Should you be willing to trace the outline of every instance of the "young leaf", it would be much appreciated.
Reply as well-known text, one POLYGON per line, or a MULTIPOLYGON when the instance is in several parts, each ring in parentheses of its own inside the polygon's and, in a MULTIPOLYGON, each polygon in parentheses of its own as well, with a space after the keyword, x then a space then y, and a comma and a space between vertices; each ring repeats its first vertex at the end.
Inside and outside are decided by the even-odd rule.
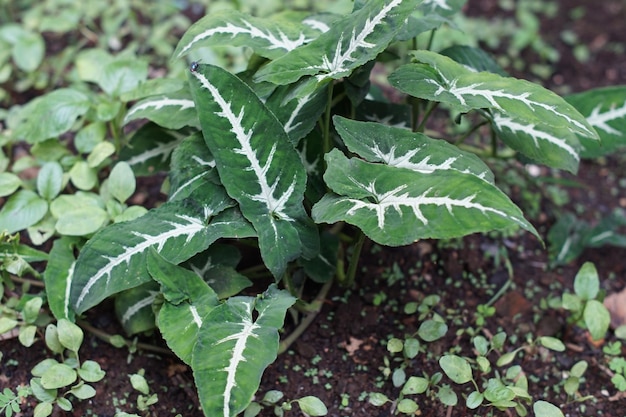
POLYGON ((0 212, 0 231, 5 231, 10 234, 14 233, 27 228, 37 223, 45 216, 48 209, 48 203, 34 192, 29 190, 21 190, 11 196, 4 204, 0 212))
POLYGON ((136 181, 135 176, 129 164, 124 161, 120 161, 114 166, 109 175, 109 187, 108 189, 112 196, 122 203, 132 196, 135 191, 136 185, 136 181))
POLYGON ((473 175, 469 175, 450 170, 443 173, 435 172, 428 174, 382 165, 369 163, 356 159, 347 159, 339 150, 332 150, 326 157, 328 168, 324 176, 328 185, 336 194, 328 194, 313 207, 312 215, 316 222, 334 223, 342 220, 359 227, 373 240, 382 244, 396 246, 408 244, 423 238, 444 238, 464 235, 475 232, 493 230, 517 225, 537 235, 533 226, 525 220, 520 210, 497 188, 473 175))
POLYGON ((459 12, 467 0, 424 0, 419 7, 422 10, 427 13, 437 14, 443 16, 448 16, 459 12))
POLYGON ((439 360, 440 366, 449 378, 456 383, 463 384, 472 380, 472 371, 470 365, 466 359, 456 355, 444 355, 439 360))
POLYGON ((611 317, 609 312, 605 306, 600 302, 594 299, 587 301, 583 314, 585 324, 594 340, 599 340, 605 337, 607 330, 608 332, 611 317))
POLYGON ((276 84, 290 84, 305 76, 316 76, 308 82, 311 86, 302 90, 304 94, 316 90, 316 84, 350 75, 353 70, 372 60, 383 51, 402 27, 404 22, 419 2, 418 0, 373 0, 366 3, 363 7, 333 24, 330 30, 320 35, 317 39, 274 60, 257 72, 257 79, 261 81, 269 81, 276 84))
POLYGON ((56 197, 59 193, 63 185, 63 170, 61 166, 58 162, 46 162, 41 168, 37 177, 37 190, 40 196, 49 201, 56 197))
POLYGON ((381 162, 393 167, 404 168, 426 174, 451 170, 474 175, 492 184, 494 183, 493 175, 489 168, 475 155, 461 150, 445 141, 431 139, 421 133, 414 133, 405 129, 386 126, 379 123, 372 123, 355 121, 338 116, 334 116, 333 121, 336 129, 350 151, 357 154, 370 162, 381 162))
POLYGON ((311 416, 325 416, 328 412, 328 411, 324 403, 318 398, 314 396, 306 396, 296 400, 299 405, 301 409, 306 415, 311 416))
POLYGON ((217 295, 199 276, 192 272, 168 262, 155 251, 151 249, 147 262, 148 270, 153 279, 159 283, 164 297, 164 302, 158 314, 158 326, 169 347, 187 364, 191 364, 193 350, 198 336, 198 332, 202 325, 206 316, 218 303, 217 295))
POLYGON ((179 263, 205 249, 215 240, 222 237, 246 237, 252 235, 249 225, 231 210, 220 213, 233 204, 220 187, 215 186, 213 192, 204 195, 211 200, 202 201, 200 205, 192 200, 169 202, 130 222, 113 224, 99 232, 85 245, 78 258, 73 278, 71 296, 72 305, 79 314, 95 305, 108 296, 126 289, 132 288, 150 280, 146 267, 146 258, 148 249, 154 247, 165 257, 172 262, 179 263))
POLYGON ((590 140, 582 135, 579 139, 583 148, 581 158, 593 158, 612 153, 617 149, 626 147, 626 86, 614 86, 594 89, 572 95, 566 96, 565 100, 576 108, 596 131, 600 137, 601 141, 590 140))
POLYGON ((0 197, 8 196, 12 194, 21 186, 22 182, 20 178, 16 175, 11 173, 5 172, 0 172, 0 197))
POLYGON ((319 33, 313 26, 293 22, 298 18, 292 14, 287 18, 278 19, 274 18, 259 18, 247 15, 234 10, 226 10, 216 13, 212 13, 199 20, 190 27, 180 41, 173 55, 178 58, 199 47, 214 45, 228 45, 249 47, 260 56, 272 59, 277 58, 294 49, 314 39, 319 33))
POLYGON ((286 310, 296 301, 289 293, 279 290, 273 284, 265 293, 256 298, 248 297, 233 297, 212 310, 206 317, 200 330, 197 342, 193 352, 192 366, 204 414, 224 417, 235 416, 247 407, 258 388, 263 370, 274 361, 277 355, 279 338, 278 329, 282 327, 286 310))
POLYGON ((563 412, 559 408, 552 404, 542 400, 538 400, 533 405, 533 410, 536 416, 549 417, 564 417, 563 412))
POLYGON ((576 274, 574 282, 574 289, 576 294, 583 300, 590 300, 595 299, 599 291, 599 280, 597 270, 595 266, 592 262, 586 262, 576 274))
POLYGON ((261 253, 265 263, 276 278, 281 278, 288 262, 302 256, 309 258, 315 256, 319 249, 317 231, 304 209, 302 202, 306 184, 306 174, 298 154, 292 145, 280 122, 276 118, 244 83, 233 75, 220 68, 206 65, 199 65, 198 69, 190 73, 193 94, 199 114, 205 140, 215 159, 220 178, 229 195, 238 202, 242 213, 253 225, 257 231, 261 253))

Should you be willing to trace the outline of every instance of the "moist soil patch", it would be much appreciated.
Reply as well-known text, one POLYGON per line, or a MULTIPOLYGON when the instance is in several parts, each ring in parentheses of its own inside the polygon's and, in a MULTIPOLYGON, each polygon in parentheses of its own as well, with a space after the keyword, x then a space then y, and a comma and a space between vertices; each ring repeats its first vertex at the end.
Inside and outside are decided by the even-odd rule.
MULTIPOLYGON (((560 354, 543 349, 530 349, 516 359, 529 379, 529 391, 534 400, 543 399, 562 406, 563 413, 570 416, 595 415, 626 416, 626 398, 617 396, 603 359, 602 346, 615 339, 611 336, 600 342, 592 342, 586 332, 569 324, 563 311, 543 307, 548 300, 572 289, 573 278, 584 261, 594 261, 608 295, 626 288, 626 249, 606 247, 586 250, 581 257, 567 266, 548 269, 547 250, 530 234, 502 235, 471 235, 445 244, 425 240, 405 248, 384 248, 371 244, 365 246, 355 286, 348 289, 335 286, 313 324, 264 374, 258 396, 272 389, 283 392, 285 401, 315 394, 328 406, 328 416, 390 416, 396 404, 389 403, 377 408, 366 399, 370 392, 382 393, 395 400, 400 393, 388 373, 400 364, 385 346, 391 337, 403 338, 415 334, 421 323, 417 314, 405 314, 405 306, 436 293, 440 298, 433 311, 445 319, 449 328, 444 338, 423 345, 426 349, 406 364, 406 377, 442 372, 436 359, 452 349, 460 355, 473 357, 472 332, 488 337, 504 330, 509 337, 504 350, 521 346, 528 336, 558 336, 568 348, 560 354), (594 397, 583 402, 572 401, 563 391, 564 374, 580 359, 589 363, 578 393, 594 397), (481 326, 476 325, 476 306, 493 301, 497 312, 481 326), (493 297, 505 285, 505 290, 497 299, 493 297)), ((173 355, 146 349, 140 343, 165 347, 157 335, 140 337, 135 347, 117 349, 87 331, 80 359, 97 361, 107 373, 105 379, 95 385, 98 394, 91 400, 76 403, 73 412, 54 411, 56 416, 114 416, 118 410, 148 416, 202 416, 190 370, 173 355), (137 410, 138 393, 130 385, 129 374, 144 372, 152 392, 158 394, 158 402, 144 411, 137 410)), ((560 0, 560 14, 542 21, 542 38, 556 46, 562 56, 546 85, 553 89, 567 84, 574 92, 605 85, 626 84, 626 56, 608 45, 626 45, 626 5, 620 0, 607 0, 593 3, 583 0, 560 0), (590 49, 593 58, 586 64, 578 62, 560 36, 563 29, 572 29, 590 49), (584 19, 574 20, 568 12, 578 7, 584 9, 584 19)), ((569 201, 561 210, 587 209, 588 220, 596 221, 617 207, 626 208, 626 183, 626 159, 621 155, 581 164, 579 176, 559 175, 579 185, 565 188, 569 201)), ((24 348, 14 339, 0 341, 3 357, 0 378, 0 388, 29 383, 31 367, 49 355, 40 339, 32 348, 24 348)), ((462 395, 471 392, 471 383, 460 386, 444 379, 460 395, 458 407, 445 407, 432 395, 411 396, 420 405, 419 415, 430 416, 515 415, 485 407, 467 410, 462 395)), ((110 334, 123 333, 113 316, 111 306, 105 303, 87 314, 86 322, 110 334)), ((542 210, 531 220, 544 238, 559 214, 539 190, 536 197, 542 210)), ((502 13, 495 0, 469 0, 468 14, 492 16, 502 13)), ((33 404, 22 404, 23 416, 31 416, 33 404)), ((302 416, 296 404, 286 415, 302 416)), ((271 406, 262 411, 261 416, 274 416, 271 406)), ((288 314, 286 332, 295 325, 288 314)), ((523 198, 514 192, 517 203, 525 205, 523 198)), ((536 59, 528 52, 529 63, 536 59)))

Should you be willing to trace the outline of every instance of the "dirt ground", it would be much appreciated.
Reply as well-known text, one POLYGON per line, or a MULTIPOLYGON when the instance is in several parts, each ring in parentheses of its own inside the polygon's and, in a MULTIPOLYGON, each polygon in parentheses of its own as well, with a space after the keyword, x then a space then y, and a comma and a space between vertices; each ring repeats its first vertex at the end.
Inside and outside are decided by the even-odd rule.
MULTIPOLYGON (((450 320, 446 338, 427 344, 427 352, 420 354, 407 365, 407 376, 441 371, 434 359, 455 345, 462 354, 471 355, 470 337, 464 330, 475 326, 472 314, 477 305, 486 303, 509 278, 501 254, 507 255, 514 272, 513 283, 496 303, 497 313, 486 321, 482 334, 489 335, 502 330, 519 341, 507 347, 519 346, 528 334, 557 336, 567 344, 567 350, 559 354, 531 351, 518 361, 531 382, 529 388, 532 397, 563 405, 562 410, 569 416, 626 416, 626 398, 610 400, 615 391, 601 362, 601 346, 593 345, 584 332, 567 324, 565 315, 555 309, 540 309, 538 300, 558 296, 571 287, 574 275, 584 261, 594 261, 608 295, 626 288, 626 249, 604 248, 587 250, 579 259, 564 267, 549 269, 547 252, 538 240, 526 233, 514 236, 474 235, 444 246, 426 240, 404 248, 383 248, 370 244, 366 245, 355 287, 350 289, 335 287, 316 320, 305 334, 265 372, 259 394, 280 389, 288 400, 310 395, 318 396, 327 406, 331 417, 349 416, 362 417, 391 415, 392 404, 374 408, 367 400, 367 392, 379 392, 396 399, 399 391, 384 374, 384 357, 395 363, 385 346, 387 339, 415 333, 420 323, 415 315, 404 314, 403 308, 409 302, 422 300, 426 295, 437 294, 442 298, 434 310, 450 320), (562 390, 553 389, 563 383, 563 372, 583 358, 590 363, 579 393, 595 397, 582 403, 569 402, 562 390)), ((555 18, 542 21, 541 31, 544 39, 559 50, 561 58, 545 86, 557 89, 565 85, 578 92, 597 86, 626 84, 626 55, 612 52, 611 44, 626 44, 626 4, 621 0, 559 0, 560 11, 555 18), (586 64, 576 61, 569 45, 560 38, 564 29, 573 30, 588 47, 593 57, 586 64), (574 20, 568 12, 578 7, 584 8, 584 19, 574 20)), ((128 349, 116 349, 88 333, 80 357, 97 361, 108 374, 103 381, 95 385, 98 393, 92 401, 77 403, 75 412, 61 415, 112 417, 117 410, 139 413, 135 406, 138 393, 131 388, 128 375, 143 369, 153 392, 157 393, 159 400, 143 416, 202 416, 190 371, 173 356, 141 350, 132 354, 128 349)), ((570 198, 566 208, 587 207, 591 219, 599 219, 616 207, 626 208, 626 184, 619 178, 626 178, 626 159, 623 155, 583 162, 578 177, 555 173, 579 183, 580 187, 563 187, 570 198)), ((3 357, 16 359, 2 364, 0 387, 13 386, 29 380, 31 367, 45 356, 43 342, 25 350, 16 340, 0 341, 3 357)), ((422 416, 488 416, 489 409, 468 410, 462 405, 449 409, 427 395, 414 396, 422 416)), ((542 193, 538 193, 540 211, 531 221, 544 237, 558 215, 542 193)), ((105 304, 89 314, 88 322, 110 333, 122 333, 105 304)), ((495 0, 470 0, 467 7, 470 15, 495 16, 500 13, 495 0)), ((450 383, 457 393, 469 393, 470 383, 462 386, 450 383)), ((141 338, 142 343, 163 344, 159 339, 141 338)), ((286 416, 301 416, 300 410, 295 406, 286 416)), ((273 416, 272 408, 265 408, 261 416, 273 416)), ((495 416, 508 415, 505 411, 491 410, 495 416)), ((527 58, 529 63, 536 59, 529 50, 527 58)))

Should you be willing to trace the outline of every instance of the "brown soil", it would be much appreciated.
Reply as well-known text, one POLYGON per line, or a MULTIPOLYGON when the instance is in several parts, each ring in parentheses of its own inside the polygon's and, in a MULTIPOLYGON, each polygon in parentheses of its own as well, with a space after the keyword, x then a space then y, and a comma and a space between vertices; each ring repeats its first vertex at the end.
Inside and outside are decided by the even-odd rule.
MULTIPOLYGON (((486 336, 502 330, 519 341, 505 345, 509 349, 521 345, 528 335, 552 335, 560 338, 569 346, 565 352, 557 354, 533 349, 516 361, 530 379, 529 390, 534 399, 544 399, 560 406, 568 416, 597 415, 626 416, 626 398, 610 400, 615 391, 603 363, 602 346, 592 343, 585 332, 567 324, 562 311, 540 308, 540 301, 558 296, 571 287, 574 275, 582 263, 589 260, 595 263, 608 294, 626 288, 626 249, 606 248, 587 250, 578 260, 567 266, 549 270, 546 249, 528 233, 509 237, 474 235, 444 247, 434 242, 420 242, 407 248, 389 249, 367 244, 354 289, 334 288, 318 318, 304 335, 266 371, 259 392, 261 396, 269 390, 281 390, 289 400, 308 395, 318 396, 328 407, 330 416, 389 416, 393 405, 374 407, 367 402, 367 392, 381 392, 394 400, 400 392, 383 373, 385 357, 390 360, 392 368, 398 365, 386 349, 386 340, 415 333, 420 324, 416 316, 403 313, 404 305, 430 294, 438 294, 442 299, 434 310, 447 320, 450 329, 443 339, 426 345, 427 352, 419 354, 406 368, 407 376, 441 372, 435 358, 454 347, 458 348, 460 355, 473 356, 468 329, 474 328, 486 336), (581 403, 569 402, 562 390, 563 373, 582 358, 590 364, 579 392, 595 398, 581 403), (477 305, 486 303, 508 279, 503 256, 508 256, 514 272, 513 283, 496 304, 497 314, 489 319, 482 330, 475 325, 473 314, 477 305)), ((591 3, 586 0, 560 0, 561 12, 554 18, 542 22, 542 37, 560 50, 561 59, 547 85, 552 88, 565 85, 579 91, 596 86, 626 84, 626 56, 611 52, 607 45, 626 44, 626 7, 622 0, 604 0, 591 3), (575 60, 569 47, 560 39, 560 31, 567 28, 575 31, 592 52, 592 59, 584 65, 575 60), (574 21, 567 12, 576 7, 585 8, 585 18, 574 21)), ((132 389, 128 375, 143 369, 152 389, 160 398, 143 416, 201 416, 190 371, 174 357, 142 350, 132 353, 127 349, 115 349, 88 333, 80 357, 97 361, 108 374, 103 381, 96 384, 97 394, 93 400, 77 404, 74 413, 55 412, 57 416, 113 416, 117 410, 136 413, 137 392, 132 389)), ((583 206, 594 212, 589 218, 599 218, 624 203, 625 187, 617 182, 626 176, 625 157, 612 157, 602 162, 583 162, 579 177, 567 177, 581 183, 582 188, 565 188, 570 198, 569 207, 583 206)), ((31 366, 47 356, 42 341, 28 349, 24 348, 14 339, 0 342, 3 354, 0 387, 14 387, 29 380, 31 366)), ((414 396, 424 416, 508 415, 505 411, 482 408, 470 411, 461 404, 449 410, 428 395, 414 396)), ((111 333, 122 333, 105 305, 88 315, 89 323, 111 333)), ((540 205, 543 210, 532 222, 544 237, 558 215, 543 198, 540 205)), ((494 0, 469 0, 468 10, 473 14, 492 15, 499 13, 494 0)), ((460 386, 445 380, 460 394, 469 393, 469 384, 460 386)), ((299 416, 301 411, 295 406, 287 415, 299 416)), ((145 342, 163 344, 153 338, 143 338, 145 342)), ((260 415, 274 415, 270 407, 260 415)), ((21 415, 30 416, 33 411, 26 411, 21 415)))

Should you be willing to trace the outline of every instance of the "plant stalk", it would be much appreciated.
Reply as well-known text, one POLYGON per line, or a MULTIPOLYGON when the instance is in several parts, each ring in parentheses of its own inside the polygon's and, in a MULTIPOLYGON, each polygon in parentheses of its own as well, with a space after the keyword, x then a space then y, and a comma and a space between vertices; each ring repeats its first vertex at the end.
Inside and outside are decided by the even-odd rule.
POLYGON ((355 279, 356 272, 362 249, 365 239, 365 235, 360 229, 353 251, 345 278, 340 284, 345 287, 352 287, 354 283, 355 279))

